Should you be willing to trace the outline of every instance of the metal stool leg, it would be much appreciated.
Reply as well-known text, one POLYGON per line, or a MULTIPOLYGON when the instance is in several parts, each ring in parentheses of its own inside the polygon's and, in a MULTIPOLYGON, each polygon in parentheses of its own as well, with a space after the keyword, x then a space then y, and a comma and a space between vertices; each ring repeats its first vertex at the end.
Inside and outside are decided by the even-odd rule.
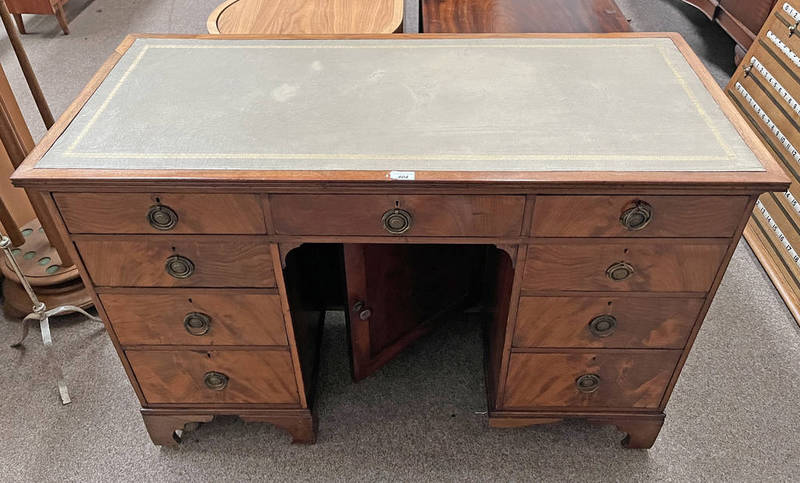
POLYGON ((48 310, 45 304, 39 300, 25 277, 16 261, 12 252, 12 241, 6 236, 1 236, 0 241, 0 247, 3 251, 5 256, 33 304, 33 312, 23 319, 20 338, 10 346, 15 347, 21 346, 29 331, 29 326, 35 319, 39 321, 42 338, 48 364, 56 377, 60 397, 64 406, 71 402, 62 369, 55 356, 52 345, 53 345, 49 322, 49 317, 73 313, 80 313, 93 321, 103 323, 100 319, 93 316, 77 306, 68 305, 56 307, 48 310))

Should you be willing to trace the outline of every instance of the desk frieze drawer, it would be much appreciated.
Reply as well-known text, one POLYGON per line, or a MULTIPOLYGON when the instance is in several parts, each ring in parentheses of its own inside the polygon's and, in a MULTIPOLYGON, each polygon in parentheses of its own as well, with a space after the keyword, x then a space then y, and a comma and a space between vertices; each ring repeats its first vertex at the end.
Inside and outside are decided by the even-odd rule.
POLYGON ((554 353, 513 353, 511 357, 504 400, 504 409, 559 408, 631 408, 654 409, 658 407, 681 354, 678 350, 607 351, 599 350, 590 352, 554 353))
POLYGON ((441 195, 309 195, 276 194, 269 196, 275 233, 289 235, 444 236, 467 236, 516 237, 520 235, 525 201, 525 196, 441 195))
POLYGON ((244 294, 228 291, 189 293, 181 292, 171 294, 132 294, 104 293, 99 296, 121 345, 125 346, 142 345, 245 345, 284 346, 288 344, 279 295, 250 293, 244 294))
POLYGON ((259 237, 176 237, 142 236, 120 237, 100 237, 82 238, 75 241, 79 252, 88 272, 96 286, 142 287, 275 287, 275 281, 269 244, 259 237))
POLYGON ((148 404, 266 404, 299 405, 299 398, 289 350, 213 350, 205 351, 129 350, 126 355, 148 404))
POLYGON ((532 227, 534 236, 551 237, 729 237, 734 234, 749 203, 749 196, 651 196, 647 195, 611 196, 552 196, 536 197, 532 227))
POLYGON ((666 241, 640 240, 614 241, 598 239, 558 239, 551 242, 534 244, 529 247, 522 286, 523 290, 540 291, 641 291, 664 292, 705 292, 709 290, 728 247, 728 239, 666 241))
POLYGON ((259 196, 254 194, 227 194, 117 193, 55 193, 54 197, 68 230, 72 233, 104 234, 266 234, 264 218, 259 196))
POLYGON ((513 347, 572 348, 643 348, 682 349, 686 344, 705 298, 639 297, 521 297, 513 340, 513 347))

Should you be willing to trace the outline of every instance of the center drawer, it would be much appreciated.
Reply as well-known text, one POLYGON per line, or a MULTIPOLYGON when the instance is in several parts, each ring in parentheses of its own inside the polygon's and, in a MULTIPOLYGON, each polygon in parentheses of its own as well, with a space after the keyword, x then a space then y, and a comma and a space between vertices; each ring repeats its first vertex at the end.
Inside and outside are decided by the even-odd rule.
POLYGON ((201 403, 234 404, 271 404, 294 405, 300 403, 289 350, 262 350, 248 351, 242 350, 180 351, 132 350, 125 353, 146 400, 150 404, 201 403))
POLYGON ((553 353, 515 353, 511 355, 503 405, 506 409, 523 408, 583 407, 600 408, 644 408, 653 409, 658 407, 681 354, 680 350, 635 350, 621 351, 600 350, 592 352, 553 353))
POLYGON ((241 293, 234 291, 178 291, 172 289, 167 293, 145 294, 133 294, 103 293, 98 295, 122 346, 140 345, 247 345, 284 346, 288 344, 279 294, 241 293))
POLYGON ((642 291, 665 292, 708 292, 728 247, 728 239, 694 240, 653 240, 635 239, 620 241, 596 239, 552 239, 529 246, 523 281, 523 290, 548 291, 642 291))
POLYGON ((525 196, 442 195, 311 195, 275 194, 270 196, 272 217, 276 233, 290 235, 342 235, 465 236, 518 237, 521 233, 525 196))
POLYGON ((269 244, 262 237, 228 236, 127 236, 123 237, 107 236, 79 238, 75 243, 88 272, 96 286, 143 287, 275 287, 275 281, 269 244))

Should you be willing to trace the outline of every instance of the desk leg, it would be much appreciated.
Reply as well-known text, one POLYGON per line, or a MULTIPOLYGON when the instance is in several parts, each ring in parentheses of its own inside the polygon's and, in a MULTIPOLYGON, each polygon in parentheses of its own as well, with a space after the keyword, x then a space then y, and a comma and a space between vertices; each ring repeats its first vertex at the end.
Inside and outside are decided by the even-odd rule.
POLYGON ((181 443, 181 433, 196 428, 197 423, 211 422, 216 415, 228 415, 237 416, 245 422, 270 423, 288 432, 292 438, 292 444, 312 444, 316 443, 317 425, 317 417, 308 409, 254 409, 236 410, 214 409, 201 410, 179 409, 148 409, 144 408, 141 412, 145 425, 154 444, 164 446, 176 446, 181 443))
POLYGON ((142 410, 142 416, 147 430, 154 444, 162 446, 176 446, 181 443, 181 436, 179 432, 183 432, 187 429, 187 425, 195 425, 196 423, 209 422, 213 419, 213 415, 207 414, 161 414, 146 412, 148 410, 142 410))

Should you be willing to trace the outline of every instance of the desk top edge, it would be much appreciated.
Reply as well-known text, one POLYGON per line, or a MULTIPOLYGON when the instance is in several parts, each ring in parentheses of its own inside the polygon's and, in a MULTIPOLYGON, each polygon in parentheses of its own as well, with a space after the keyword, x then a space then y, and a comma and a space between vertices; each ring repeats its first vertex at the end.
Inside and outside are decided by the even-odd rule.
POLYGON ((67 128, 118 62, 137 39, 197 39, 220 40, 252 39, 275 40, 393 39, 456 39, 549 38, 580 39, 603 38, 668 38, 672 41, 763 166, 765 171, 673 171, 667 172, 649 171, 537 171, 533 172, 479 171, 417 171, 415 181, 397 181, 390 184, 420 187, 464 183, 485 186, 562 186, 566 185, 616 187, 635 185, 657 189, 675 187, 679 185, 716 188, 727 186, 759 192, 783 190, 788 184, 788 179, 778 163, 755 135, 680 34, 672 32, 621 32, 617 33, 513 34, 375 34, 353 35, 236 35, 128 34, 44 137, 10 178, 16 186, 44 189, 96 186, 101 183, 115 186, 157 185, 165 181, 178 182, 187 186, 199 186, 205 183, 224 183, 243 186, 291 184, 295 185, 338 182, 343 185, 387 187, 390 173, 383 171, 238 171, 200 170, 175 172, 168 170, 101 170, 36 168, 38 162, 67 128))

